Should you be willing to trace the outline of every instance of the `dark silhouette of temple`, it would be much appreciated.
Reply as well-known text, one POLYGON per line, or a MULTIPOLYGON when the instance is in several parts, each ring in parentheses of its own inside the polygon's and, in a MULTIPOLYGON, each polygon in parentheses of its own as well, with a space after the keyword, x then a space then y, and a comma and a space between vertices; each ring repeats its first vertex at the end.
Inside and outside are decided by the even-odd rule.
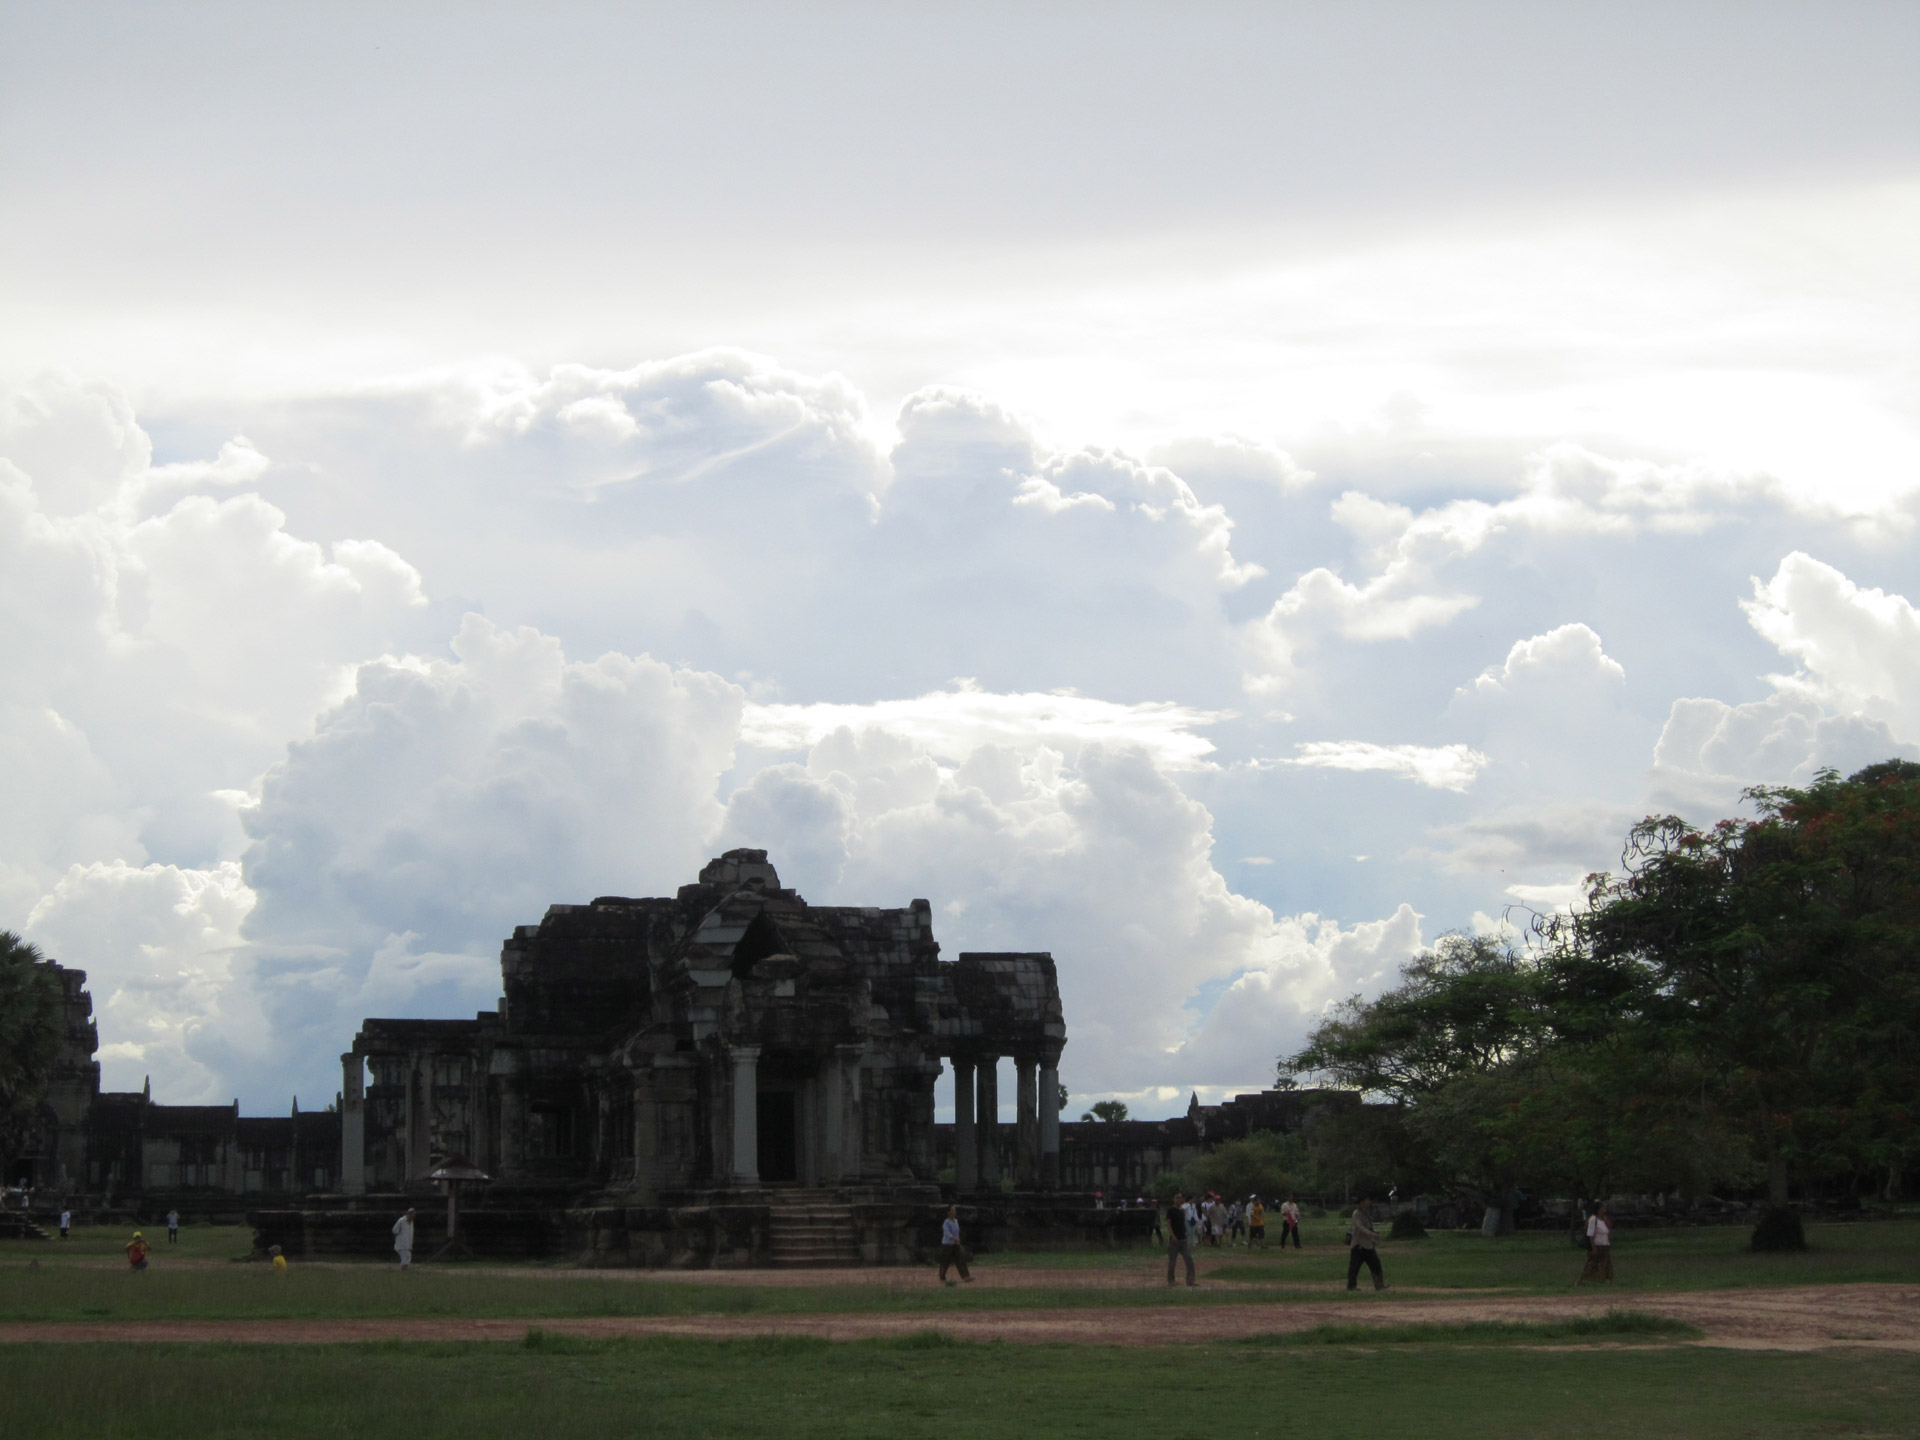
POLYGON ((926 899, 895 909, 814 906, 784 887, 763 850, 729 850, 670 898, 601 897, 586 905, 553 905, 539 924, 519 927, 503 947, 501 1006, 467 1021, 367 1020, 344 1059, 342 1185, 347 1194, 417 1189, 447 1156, 465 1156, 515 1192, 653 1201, 665 1196, 789 1186, 882 1190, 935 1182, 934 1084, 947 1060, 959 1076, 965 1146, 955 1171, 962 1189, 1000 1185, 996 1060, 1011 1056, 1018 1076, 1012 1178, 1028 1188, 1058 1183, 1058 1065, 1065 1034, 1054 964, 1047 953, 969 954, 942 961, 926 899))

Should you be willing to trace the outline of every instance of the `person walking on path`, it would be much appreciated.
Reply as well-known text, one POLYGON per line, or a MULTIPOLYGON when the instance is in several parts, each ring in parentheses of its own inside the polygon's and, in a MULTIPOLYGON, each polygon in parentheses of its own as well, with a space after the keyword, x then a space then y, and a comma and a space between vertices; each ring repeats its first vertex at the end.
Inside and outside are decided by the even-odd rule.
POLYGON ((968 1267, 968 1254, 961 1238, 961 1229, 956 1205, 950 1205, 942 1225, 938 1272, 940 1280, 950 1288, 957 1283, 948 1278, 949 1267, 956 1267, 961 1281, 972 1282, 968 1267))
POLYGON ((151 1249, 140 1232, 135 1231, 131 1240, 124 1248, 128 1258, 130 1269, 137 1271, 143 1271, 148 1268, 148 1256, 151 1249))
POLYGON ((1293 1199, 1289 1198, 1280 1207, 1281 1222, 1280 1248, 1284 1249, 1290 1236, 1297 1251, 1301 1248, 1299 1224, 1299 1207, 1293 1199))
POLYGON ((68 1239, 71 1225, 71 1209, 63 1208, 59 1216, 59 1237, 63 1240, 68 1239))
POLYGON ((1582 1285, 1590 1280, 1611 1283, 1613 1279, 1610 1238, 1610 1218, 1608 1208, 1604 1202, 1598 1202, 1588 1220, 1587 1231, 1589 1247, 1584 1267, 1575 1285, 1582 1285))
POLYGON ((1363 1197, 1351 1220, 1350 1251, 1347 1281, 1347 1290, 1356 1290, 1358 1274, 1363 1264, 1370 1270, 1376 1291, 1387 1288, 1378 1252, 1379 1236, 1373 1222, 1373 1200, 1370 1194, 1363 1197))
POLYGON ((400 1268, 404 1270, 410 1268, 414 1243, 416 1210, 410 1208, 393 1226, 394 1248, 398 1256, 400 1268))
POLYGON ((180 1219, 177 1208, 170 1208, 166 1217, 169 1244, 177 1244, 178 1240, 180 1219))
POLYGON ((1177 1191, 1167 1211, 1167 1285, 1172 1286, 1175 1282, 1176 1264, 1179 1259, 1184 1258, 1188 1288, 1195 1288, 1196 1280, 1192 1244, 1193 1217, 1184 1202, 1185 1196, 1177 1191))
POLYGON ((1248 1249, 1259 1248, 1264 1250, 1266 1209, 1258 1195, 1250 1198, 1248 1216, 1248 1249))

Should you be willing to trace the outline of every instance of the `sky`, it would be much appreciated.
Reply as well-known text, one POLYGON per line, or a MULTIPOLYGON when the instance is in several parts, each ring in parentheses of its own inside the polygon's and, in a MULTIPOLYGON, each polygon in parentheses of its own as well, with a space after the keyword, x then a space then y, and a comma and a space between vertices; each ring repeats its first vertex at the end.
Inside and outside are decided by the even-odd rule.
POLYGON ((1740 814, 1742 791, 1920 750, 1920 8, 1890 4, 636 5, 0 5, 0 922, 91 977, 106 1086, 263 1112, 329 1103, 362 1016, 462 1016, 495 1003, 500 941, 554 903, 672 892, 725 847, 767 848, 785 881, 819 904, 932 904, 943 949, 1048 949, 1060 965, 1072 1110, 1111 1096, 1150 1116, 1263 1085, 1331 1003, 1390 986, 1403 962, 1449 932, 1497 932, 1574 902, 1644 814, 1740 814))

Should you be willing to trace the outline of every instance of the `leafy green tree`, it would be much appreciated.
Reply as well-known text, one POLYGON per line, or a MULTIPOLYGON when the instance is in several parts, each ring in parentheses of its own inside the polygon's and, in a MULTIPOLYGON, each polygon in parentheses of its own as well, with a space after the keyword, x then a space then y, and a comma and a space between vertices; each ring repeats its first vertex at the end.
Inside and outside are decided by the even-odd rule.
POLYGON ((38 950, 11 931, 0 931, 0 1162, 9 1162, 21 1151, 32 1131, 63 1036, 62 992, 56 974, 38 950))
POLYGON ((1553 927, 1552 937, 1569 963, 1608 975, 1616 992, 1638 996, 1639 1017, 1671 1053, 1690 1056, 1723 1113, 1739 1126, 1766 1168, 1770 1202, 1784 1207, 1791 1180, 1878 1165, 1895 1172, 1914 1155, 1913 1095, 1920 1080, 1920 764, 1890 760, 1843 779, 1829 770, 1807 788, 1761 788, 1746 792, 1759 818, 1722 821, 1703 832, 1672 816, 1644 820, 1630 835, 1622 873, 1592 878, 1586 909, 1553 927))
POLYGON ((1465 1185, 1490 1196, 1500 1230, 1511 1226, 1509 1196, 1518 1185, 1600 1195, 1621 1187, 1702 1190, 1715 1181, 1747 1173, 1743 1149, 1728 1136, 1718 1111, 1701 1097, 1699 1069, 1685 1052, 1674 1054, 1645 1020, 1650 992, 1645 981, 1566 946, 1524 952, 1491 938, 1454 935, 1405 966, 1402 984, 1369 1003, 1355 999, 1336 1009, 1283 1068, 1315 1074, 1399 1104, 1336 1118, 1310 1141, 1320 1169, 1346 1175, 1389 1174, 1404 1188, 1465 1185), (1365 1121, 1373 1136, 1350 1134, 1365 1121))
POLYGON ((1263 1132, 1226 1142, 1192 1161, 1177 1174, 1157 1178, 1155 1193, 1169 1195, 1177 1188, 1193 1195, 1213 1192, 1240 1199, 1254 1194, 1281 1198, 1308 1191, 1310 1164, 1305 1143, 1300 1136, 1263 1132))
POLYGON ((1129 1116, 1129 1108, 1124 1102, 1116 1100, 1107 1100, 1094 1103, 1089 1110, 1082 1115, 1082 1121, 1094 1122, 1117 1123, 1127 1120, 1129 1116))

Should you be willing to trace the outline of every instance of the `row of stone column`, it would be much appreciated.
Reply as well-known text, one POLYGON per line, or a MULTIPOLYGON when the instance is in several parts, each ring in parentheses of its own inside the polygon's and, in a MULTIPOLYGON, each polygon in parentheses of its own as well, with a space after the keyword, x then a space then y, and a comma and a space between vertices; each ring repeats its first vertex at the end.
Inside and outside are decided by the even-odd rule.
MULTIPOLYGON (((961 1194, 983 1188, 998 1188, 1002 1180, 998 1088, 998 1055, 953 1056, 955 1080, 955 1187, 961 1194)), ((1059 1184, 1059 1094, 1057 1062, 1015 1057, 1016 1099, 1015 1184, 1052 1189, 1059 1184)))

